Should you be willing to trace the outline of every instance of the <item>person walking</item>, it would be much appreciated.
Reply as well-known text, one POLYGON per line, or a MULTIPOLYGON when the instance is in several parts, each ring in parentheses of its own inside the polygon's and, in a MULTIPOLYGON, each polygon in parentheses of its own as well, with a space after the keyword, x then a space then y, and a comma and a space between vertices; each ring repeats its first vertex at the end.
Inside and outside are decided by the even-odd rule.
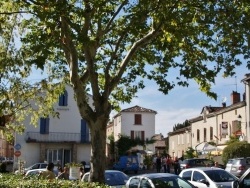
POLYGON ((56 178, 56 177, 53 171, 54 167, 54 164, 53 163, 49 163, 46 168, 46 170, 41 172, 39 175, 39 177, 46 179, 52 180, 56 178))
POLYGON ((166 161, 167 163, 167 159, 164 155, 162 159, 162 164, 164 171, 165 174, 167 171, 167 165, 166 161))
POLYGON ((57 179, 60 179, 69 180, 69 171, 68 167, 64 167, 63 169, 64 169, 62 173, 57 176, 57 179))
POLYGON ((174 159, 173 164, 174 168, 174 172, 177 176, 179 174, 180 170, 180 166, 178 157, 176 156, 174 159))
POLYGON ((167 173, 170 173, 170 170, 171 160, 169 155, 167 155, 166 162, 166 169, 167 173))
POLYGON ((158 173, 160 173, 162 165, 162 160, 160 156, 158 154, 156 161, 156 168, 158 173))

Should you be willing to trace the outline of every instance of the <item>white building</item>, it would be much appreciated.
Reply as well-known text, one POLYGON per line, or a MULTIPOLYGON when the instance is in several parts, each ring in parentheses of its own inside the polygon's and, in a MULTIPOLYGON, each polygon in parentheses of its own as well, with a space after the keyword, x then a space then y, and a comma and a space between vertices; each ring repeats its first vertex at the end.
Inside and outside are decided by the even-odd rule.
MULTIPOLYGON (((15 153, 18 149, 21 153, 20 157, 15 157, 14 161, 17 168, 17 161, 23 161, 27 164, 24 166, 28 166, 38 162, 45 162, 43 161, 58 163, 58 162, 62 165, 72 162, 79 163, 83 161, 89 162, 91 150, 90 141, 91 138, 89 129, 86 121, 81 118, 78 108, 74 99, 74 94, 73 90, 70 86, 66 86, 66 89, 63 95, 60 96, 58 103, 54 105, 54 110, 60 113, 60 118, 56 118, 51 117, 45 118, 40 118, 39 124, 35 127, 29 123, 30 121, 30 117, 26 117, 25 124, 26 128, 24 134, 16 134, 15 145, 14 143, 15 153)), ((89 98, 89 103, 93 99, 89 98)))
MULTIPOLYGON (((138 138, 142 140, 151 140, 155 133, 155 116, 157 113, 156 111, 138 106, 133 107, 121 110, 118 114, 114 116, 113 125, 114 141, 116 141, 119 139, 119 135, 125 135, 130 137, 131 139, 138 138)), ((153 144, 148 144, 145 149, 151 151, 155 154, 155 149, 153 144)), ((137 149, 142 150, 143 148, 142 146, 138 146, 137 149)))

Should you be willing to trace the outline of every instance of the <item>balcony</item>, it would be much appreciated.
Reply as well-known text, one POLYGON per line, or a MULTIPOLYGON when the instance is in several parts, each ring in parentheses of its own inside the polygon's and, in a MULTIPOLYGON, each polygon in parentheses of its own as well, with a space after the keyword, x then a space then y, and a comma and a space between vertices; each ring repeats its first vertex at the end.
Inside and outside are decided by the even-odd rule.
POLYGON ((27 132, 25 137, 25 141, 28 143, 63 143, 61 142, 70 143, 90 143, 90 135, 82 135, 79 133, 65 133, 55 132, 51 132, 48 134, 40 134, 40 132, 27 132))

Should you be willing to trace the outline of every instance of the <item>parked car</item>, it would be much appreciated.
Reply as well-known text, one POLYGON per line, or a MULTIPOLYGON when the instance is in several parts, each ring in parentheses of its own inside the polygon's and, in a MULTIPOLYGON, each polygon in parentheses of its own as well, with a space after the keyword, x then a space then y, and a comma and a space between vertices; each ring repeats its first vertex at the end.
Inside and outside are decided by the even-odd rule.
POLYGON ((13 157, 9 157, 8 159, 8 163, 11 164, 13 164, 14 160, 13 157))
POLYGON ((196 188, 192 184, 177 175, 168 173, 147 173, 149 174, 144 174, 130 177, 126 184, 126 188, 161 188, 165 187, 182 188, 196 188))
POLYGON ((233 163, 233 159, 229 159, 226 165, 225 170, 229 172, 231 171, 232 163, 233 163))
MULTIPOLYGON (((45 168, 41 168, 39 169, 35 169, 29 170, 25 173, 25 177, 33 176, 38 175, 43 171, 44 171, 48 170, 45 168)), ((53 170, 56 177, 58 174, 58 170, 56 168, 53 170)))
MULTIPOLYGON (((36 163, 32 165, 26 168, 25 167, 22 173, 26 174, 25 173, 29 170, 38 169, 46 168, 48 164, 49 163, 36 163)), ((21 171, 17 170, 16 169, 15 174, 20 173, 20 172, 21 171)))
POLYGON ((244 174, 239 178, 241 179, 236 180, 233 182, 232 183, 231 188, 249 188, 250 186, 250 167, 249 169, 244 172, 244 174))
POLYGON ((122 171, 126 173, 129 171, 134 171, 134 173, 137 173, 139 169, 139 165, 138 156, 133 156, 133 155, 131 156, 122 156, 120 157, 118 162, 113 165, 113 169, 116 170, 122 171))
POLYGON ((0 157, 0 162, 3 163, 8 163, 8 158, 6 157, 0 157))
MULTIPOLYGON (((129 178, 129 176, 128 176, 124 173, 120 171, 116 170, 105 170, 105 184, 114 188, 120 188, 124 187, 126 183, 129 178)), ((81 180, 81 181, 86 182, 90 181, 89 180, 89 178, 90 172, 88 172, 84 174, 81 180)))
POLYGON ((238 179, 237 177, 231 174, 223 169, 214 167, 197 167, 199 168, 194 168, 184 169, 184 170, 180 172, 179 176, 187 180, 195 186, 201 188, 216 188, 221 187, 226 188, 230 188, 233 182, 238 179))
POLYGON ((228 162, 226 166, 227 166, 229 167, 225 169, 232 174, 238 177, 241 177, 244 173, 250 166, 250 157, 245 157, 240 158, 235 158, 228 160, 228 162), (230 167, 231 165, 231 169, 230 167))
POLYGON ((180 168, 181 170, 189 168, 198 167, 203 167, 214 166, 214 161, 210 160, 211 159, 199 158, 193 158, 191 159, 184 159, 183 161, 179 160, 180 166, 180 168))

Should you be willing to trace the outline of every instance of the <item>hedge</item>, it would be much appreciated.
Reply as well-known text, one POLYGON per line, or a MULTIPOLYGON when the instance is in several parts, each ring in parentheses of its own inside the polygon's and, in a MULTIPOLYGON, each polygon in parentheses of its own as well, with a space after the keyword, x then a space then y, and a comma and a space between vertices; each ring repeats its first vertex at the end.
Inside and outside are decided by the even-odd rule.
POLYGON ((23 175, 18 175, 10 173, 1 173, 0 176, 0 188, 108 188, 109 186, 96 183, 80 182, 82 181, 76 180, 78 181, 62 180, 55 180, 51 181, 42 179, 40 179, 36 176, 31 177, 27 179, 22 176, 23 175))

